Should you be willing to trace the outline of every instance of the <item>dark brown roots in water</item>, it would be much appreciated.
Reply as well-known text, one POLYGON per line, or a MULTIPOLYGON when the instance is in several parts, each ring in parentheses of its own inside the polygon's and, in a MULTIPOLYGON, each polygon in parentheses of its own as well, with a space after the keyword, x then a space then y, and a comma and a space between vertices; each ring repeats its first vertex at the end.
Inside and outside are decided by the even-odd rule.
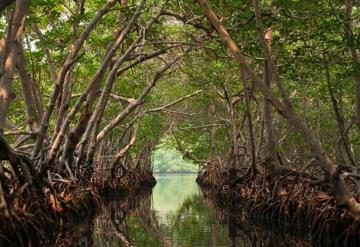
POLYGON ((269 183, 265 183, 261 178, 257 180, 241 175, 247 172, 234 169, 218 169, 211 167, 211 169, 202 170, 197 179, 198 184, 202 187, 205 197, 211 198, 218 206, 225 208, 230 208, 238 212, 245 212, 253 223, 261 227, 270 229, 279 233, 300 237, 307 240, 322 246, 336 246, 341 243, 341 246, 358 246, 360 239, 360 224, 347 209, 337 206, 335 198, 331 194, 329 185, 324 182, 317 185, 312 184, 301 181, 297 175, 293 176, 279 176, 275 178, 269 183))
POLYGON ((125 217, 130 214, 132 214, 134 210, 138 208, 143 198, 149 197, 152 190, 151 186, 140 189, 135 195, 129 195, 120 199, 118 195, 113 193, 107 196, 112 200, 102 200, 101 208, 94 214, 90 215, 85 219, 80 222, 70 222, 62 227, 61 232, 55 236, 51 242, 51 245, 58 246, 94 246, 94 238, 104 236, 103 240, 106 245, 106 238, 110 235, 114 238, 118 238, 127 246, 132 246, 128 235, 124 231, 125 217))
MULTIPOLYGON (((129 169, 120 177, 110 177, 110 173, 102 172, 93 174, 90 181, 70 180, 59 178, 60 179, 53 178, 50 186, 45 179, 35 187, 33 184, 28 185, 23 181, 19 182, 6 173, 1 181, 2 193, 2 202, 5 202, 6 207, 0 208, 0 246, 34 246, 47 245, 57 232, 61 230, 62 226, 68 222, 78 222, 87 218, 91 215, 95 213, 104 198, 106 198, 107 194, 113 192, 109 198, 115 198, 114 193, 120 198, 137 194, 139 189, 144 185, 153 186, 156 182, 151 173, 147 171, 142 171, 135 169, 129 169), (21 193, 17 193, 18 189, 20 187, 21 193)), ((14 163, 10 163, 8 173, 10 173, 14 163)), ((19 174, 24 175, 21 171, 19 174)))

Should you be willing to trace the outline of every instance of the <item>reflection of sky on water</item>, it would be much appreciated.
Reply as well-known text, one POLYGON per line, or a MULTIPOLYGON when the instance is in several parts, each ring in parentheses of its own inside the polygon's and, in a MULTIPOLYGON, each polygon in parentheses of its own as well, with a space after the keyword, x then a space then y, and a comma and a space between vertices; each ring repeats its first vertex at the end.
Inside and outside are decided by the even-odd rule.
POLYGON ((181 206, 185 199, 191 196, 200 194, 200 190, 195 180, 196 178, 196 174, 176 175, 161 175, 159 174, 155 176, 157 183, 153 191, 153 199, 152 208, 155 212, 160 224, 169 224, 171 215, 181 206))

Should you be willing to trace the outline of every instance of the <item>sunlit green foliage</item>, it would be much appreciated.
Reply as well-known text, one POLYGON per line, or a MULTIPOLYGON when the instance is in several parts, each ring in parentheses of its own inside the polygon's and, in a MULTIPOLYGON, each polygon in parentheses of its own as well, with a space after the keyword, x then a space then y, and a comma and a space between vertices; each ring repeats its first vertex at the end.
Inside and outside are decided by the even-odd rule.
MULTIPOLYGON (((216 155, 224 157, 228 153, 230 146, 230 128, 228 107, 223 97, 223 87, 226 86, 231 95, 244 96, 244 88, 238 65, 233 59, 225 46, 218 38, 197 4, 193 0, 169 1, 166 9, 202 25, 206 30, 200 29, 169 16, 162 16, 148 31, 139 51, 148 53, 165 48, 170 44, 183 47, 175 50, 168 49, 166 59, 173 57, 188 44, 193 47, 177 67, 168 72, 157 84, 137 112, 132 114, 119 126, 110 133, 109 138, 116 138, 122 135, 126 125, 131 122, 135 114, 167 104, 199 89, 203 89, 202 93, 175 105, 164 111, 148 114, 142 117, 136 145, 131 149, 131 155, 135 156, 145 144, 155 146, 164 140, 169 145, 181 151, 177 144, 177 138, 185 151, 190 153, 198 160, 207 159, 216 155), (216 124, 215 151, 211 150, 210 129, 202 126, 216 124)), ((263 24, 265 28, 271 25, 273 29, 272 52, 281 75, 282 81, 297 111, 320 140, 327 151, 338 161, 337 144, 340 135, 329 93, 325 71, 327 65, 330 73, 330 85, 333 90, 346 125, 350 122, 354 115, 355 86, 353 80, 354 74, 349 47, 359 47, 360 42, 359 7, 353 7, 353 27, 354 39, 348 40, 344 34, 344 1, 290 1, 278 0, 272 2, 272 9, 268 5, 269 1, 260 1, 263 24)), ((48 0, 32 1, 22 41, 25 49, 26 61, 29 72, 39 86, 42 96, 42 101, 45 106, 53 89, 54 82, 51 77, 45 50, 50 50, 56 68, 60 68, 69 52, 72 37, 78 36, 97 11, 106 1, 86 1, 82 12, 77 15, 71 12, 75 10, 75 1, 48 0), (39 26, 44 38, 39 37, 34 30, 34 24, 39 26), (77 29, 72 33, 74 25, 77 29)), ((130 19, 139 1, 129 1, 125 8, 118 5, 104 17, 91 33, 82 50, 72 73, 74 79, 71 107, 76 100, 76 96, 83 91, 104 58, 108 43, 113 40, 117 15, 121 9, 126 22, 130 19)), ((214 10, 222 19, 230 34, 244 52, 253 69, 261 76, 263 72, 263 54, 255 25, 252 1, 215 0, 210 2, 214 10)), ((164 58, 156 58, 131 69, 117 78, 112 93, 126 97, 136 98, 141 92, 164 62, 164 58)), ((290 160, 303 161, 298 156, 308 157, 309 153, 303 140, 281 116, 274 111, 274 125, 279 151, 290 160)), ((14 89, 16 96, 10 107, 9 118, 12 123, 24 130, 25 115, 23 98, 19 78, 14 76, 14 89)), ((252 101, 250 106, 253 114, 254 128, 258 143, 263 140, 259 138, 262 122, 262 95, 253 87, 251 93, 252 101)), ((137 25, 140 26, 151 19, 165 1, 148 0, 137 25)), ((127 105, 115 100, 110 100, 100 127, 104 126, 127 105)), ((240 127, 245 140, 248 140, 247 126, 244 117, 245 105, 243 100, 236 105, 236 125, 240 127)), ((351 128, 348 133, 352 143, 351 147, 356 157, 360 152, 360 134, 355 128, 351 128)), ((115 56, 120 56, 124 50, 135 38, 134 32, 127 39, 115 56)), ((0 18, 0 35, 5 33, 7 14, 0 18)), ((53 129, 54 119, 50 118, 49 131, 53 129)), ((119 145, 118 150, 126 143, 126 138, 119 145)), ((79 118, 80 114, 76 114, 74 123, 79 118)), ((273 87, 274 94, 279 95, 278 91, 273 87)))
POLYGON ((156 173, 193 173, 197 172, 198 169, 196 165, 187 161, 183 159, 181 154, 172 148, 164 146, 163 146, 155 150, 153 154, 153 167, 154 165, 153 171, 156 173))

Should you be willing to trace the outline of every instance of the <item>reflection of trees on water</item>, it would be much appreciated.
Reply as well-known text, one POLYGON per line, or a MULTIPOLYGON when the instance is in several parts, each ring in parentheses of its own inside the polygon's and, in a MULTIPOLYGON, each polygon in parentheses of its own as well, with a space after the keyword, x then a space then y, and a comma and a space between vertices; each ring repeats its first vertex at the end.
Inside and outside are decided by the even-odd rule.
POLYGON ((83 223, 70 224, 63 226, 61 233, 57 234, 54 238, 49 245, 50 246, 55 246, 60 247, 64 246, 83 247, 94 246, 93 239, 93 221, 94 219, 92 215, 82 222, 83 223))
POLYGON ((94 246, 133 246, 130 239, 128 230, 124 220, 125 220, 128 210, 127 205, 124 205, 124 203, 114 203, 116 202, 110 204, 103 208, 100 214, 94 219, 93 236, 94 246))
POLYGON ((94 236, 94 246, 168 246, 161 243, 167 244, 166 243, 160 233, 159 227, 155 215, 151 210, 151 198, 149 194, 147 196, 140 199, 139 198, 132 204, 121 203, 121 205, 114 203, 104 208, 101 214, 95 219, 94 236))
POLYGON ((274 246, 310 246, 308 243, 286 236, 256 226, 249 221, 245 214, 241 214, 238 209, 236 213, 230 209, 223 209, 215 208, 212 204, 207 201, 200 195, 195 195, 187 198, 171 217, 170 226, 171 230, 169 233, 173 242, 173 246, 210 246, 229 246, 233 247, 250 246, 266 246, 270 247, 274 246))
POLYGON ((132 239, 126 218, 133 213, 133 208, 140 207, 140 204, 144 201, 137 198, 136 200, 114 201, 103 207, 101 211, 94 221, 94 230, 93 232, 94 246, 127 246, 125 247, 135 246, 132 239))
POLYGON ((203 197, 200 195, 194 195, 187 198, 172 216, 171 222, 172 230, 172 237, 177 245, 178 246, 228 246, 228 239, 226 230, 215 217, 215 213, 204 201, 203 197))
POLYGON ((180 207, 174 212, 170 212, 168 224, 160 224, 156 215, 156 212, 151 209, 151 196, 142 199, 132 210, 125 211, 124 207, 116 206, 107 207, 96 219, 94 225, 94 246, 146 246, 150 247, 165 246, 227 246, 227 232, 216 220, 211 209, 205 204, 201 196, 196 195, 186 199, 180 207))
POLYGON ((245 246, 260 247, 266 246, 269 247, 289 247, 287 246, 302 247, 311 246, 310 244, 299 239, 295 239, 283 233, 277 233, 270 230, 259 227, 250 222, 246 215, 237 211, 236 213, 231 210, 226 210, 225 214, 227 215, 227 224, 229 232, 230 245, 228 246, 235 247, 245 246))
POLYGON ((235 247, 246 246, 251 246, 255 247, 259 246, 300 246, 312 246, 309 244, 289 237, 283 234, 256 226, 249 221, 245 214, 224 209, 214 208, 212 204, 200 195, 194 195, 186 198, 180 206, 173 212, 169 212, 166 223, 160 223, 156 211, 152 210, 152 199, 150 195, 144 197, 130 200, 115 201, 105 205, 100 213, 94 218, 89 217, 88 221, 79 224, 70 228, 59 236, 57 244, 61 243, 64 246, 97 246, 102 247, 121 246, 128 247, 133 246, 156 247, 161 246, 170 247, 189 247, 194 246, 198 247, 227 246, 235 247))
POLYGON ((229 240, 229 246, 234 247, 248 246, 257 247, 261 247, 265 246, 270 247, 286 247, 290 246, 297 247, 305 247, 312 246, 311 244, 300 239, 297 239, 281 232, 277 232, 272 229, 266 229, 262 227, 254 225, 249 219, 246 213, 238 209, 234 210, 233 207, 226 209, 217 207, 213 205, 212 201, 206 200, 208 205, 215 211, 216 217, 219 221, 227 225, 229 240))

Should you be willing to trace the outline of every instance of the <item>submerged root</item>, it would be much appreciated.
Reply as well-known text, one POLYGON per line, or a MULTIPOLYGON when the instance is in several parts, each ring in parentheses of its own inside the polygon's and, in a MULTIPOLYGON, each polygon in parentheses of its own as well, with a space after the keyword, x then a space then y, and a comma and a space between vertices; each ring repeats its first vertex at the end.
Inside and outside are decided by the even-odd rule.
MULTIPOLYGON (((22 172, 26 163, 23 162, 23 166, 16 166, 11 162, 4 171, 0 171, 0 220, 2 223, 0 226, 0 243, 4 243, 7 246, 13 246, 46 245, 61 228, 61 226, 67 222, 78 222, 93 214, 99 207, 102 201, 108 193, 115 192, 122 198, 126 195, 134 195, 144 185, 154 185, 154 177, 148 172, 144 172, 137 169, 131 169, 120 179, 109 179, 110 173, 103 177, 104 172, 98 173, 94 172, 90 181, 86 180, 70 180, 64 179, 56 174, 50 174, 52 181, 42 180, 38 177, 30 182, 27 176, 31 177, 33 176, 22 172)), ((31 175, 32 167, 27 170, 31 175)), ((19 158, 16 162, 22 162, 19 158)))
MULTIPOLYGON (((230 206, 235 210, 239 212, 245 210, 251 221, 257 226, 268 228, 277 233, 286 233, 326 245, 330 240, 337 242, 347 243, 351 246, 357 246, 351 244, 358 243, 360 237, 360 223, 347 209, 337 205, 336 198, 332 195, 328 185, 325 183, 314 186, 290 176, 275 178, 271 183, 266 186, 259 180, 255 182, 238 175, 231 182, 228 176, 223 176, 218 174, 228 174, 229 171, 221 169, 205 169, 198 176, 197 181, 203 189, 205 197, 212 198, 220 206, 230 206), (279 194, 278 188, 282 188, 279 194)), ((242 170, 230 171, 239 174, 245 174, 242 170)))

